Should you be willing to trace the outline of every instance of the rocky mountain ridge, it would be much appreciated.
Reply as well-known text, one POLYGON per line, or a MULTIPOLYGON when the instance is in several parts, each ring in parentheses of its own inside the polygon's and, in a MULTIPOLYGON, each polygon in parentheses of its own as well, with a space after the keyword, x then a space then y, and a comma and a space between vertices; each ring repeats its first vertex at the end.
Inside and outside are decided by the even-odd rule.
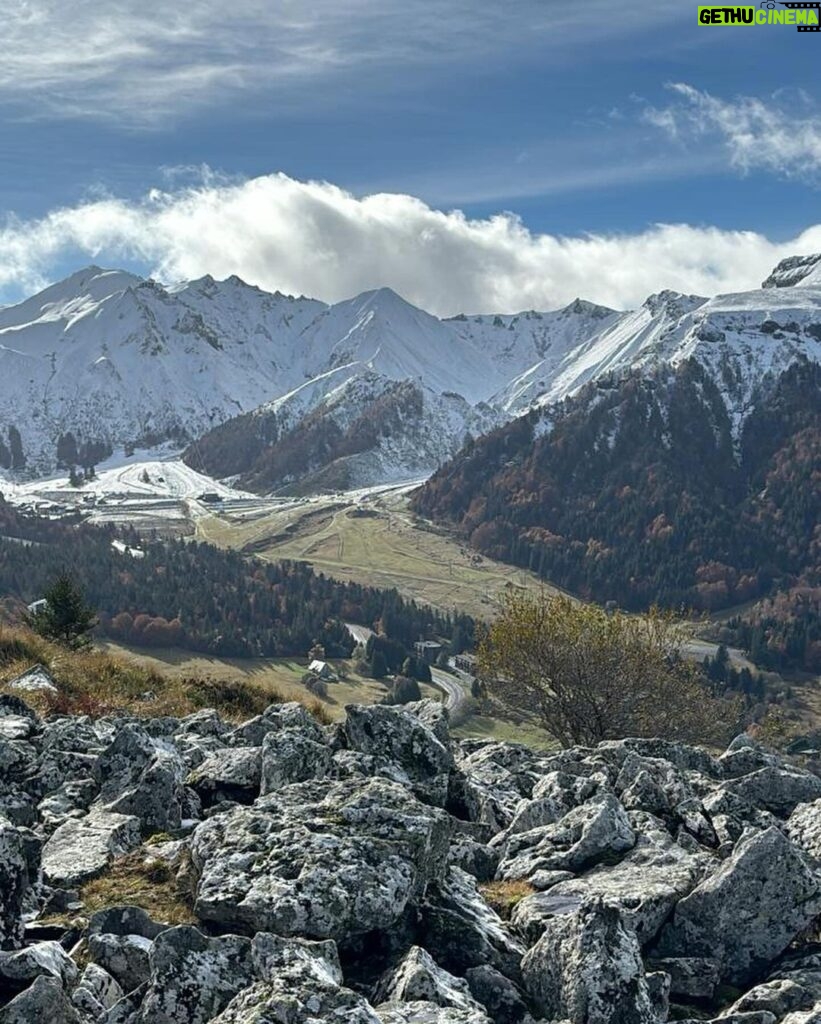
POLYGON ((40 1020, 61 1024, 468 1024, 547 1021, 568 1024, 657 1024, 669 1020, 709 1020, 726 1024, 812 1024, 821 1015, 821 778, 741 736, 720 756, 675 742, 632 738, 547 754, 505 743, 450 738, 445 708, 430 700, 402 708, 350 706, 344 723, 321 728, 299 704, 277 705, 237 726, 206 710, 181 718, 39 716, 14 695, 0 696, 0 1023, 40 1020), (112 872, 126 855, 154 880, 174 878, 192 924, 172 924, 133 906, 112 904, 85 916, 82 901, 89 880, 112 872), (492 909, 506 893, 509 916, 492 909))
POLYGON ((244 462, 257 490, 275 489, 290 482, 264 451, 257 461, 260 438, 288 438, 288 447, 300 450, 309 474, 355 486, 425 476, 455 452, 466 435, 488 430, 535 405, 548 405, 609 374, 698 360, 721 389, 731 419, 739 430, 757 386, 802 359, 821 359, 821 297, 814 258, 802 257, 781 264, 763 289, 708 299, 665 291, 650 297, 639 310, 619 312, 578 299, 561 310, 435 318, 384 287, 329 306, 316 300, 266 293, 233 277, 219 283, 210 277, 169 287, 124 272, 88 267, 24 302, 0 310, 0 467, 31 476, 52 472, 58 462, 95 463, 111 449, 197 441, 199 449, 188 452, 189 465, 236 477, 244 462), (412 388, 419 413, 400 425, 406 442, 397 445, 387 393, 398 384, 412 388), (355 439, 344 437, 357 420, 368 425, 355 439), (225 469, 227 453, 238 467, 225 469))

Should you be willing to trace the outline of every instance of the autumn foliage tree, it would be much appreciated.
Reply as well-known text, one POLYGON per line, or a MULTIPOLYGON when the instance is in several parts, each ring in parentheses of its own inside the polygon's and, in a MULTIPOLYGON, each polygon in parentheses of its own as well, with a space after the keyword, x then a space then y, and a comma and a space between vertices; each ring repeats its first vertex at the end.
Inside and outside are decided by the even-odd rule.
POLYGON ((480 646, 479 667, 490 693, 509 707, 534 714, 542 727, 564 745, 594 745, 603 740, 635 736, 706 742, 723 740, 737 723, 739 708, 737 701, 721 699, 712 694, 698 666, 679 654, 688 632, 669 615, 654 609, 640 618, 617 611, 611 614, 597 606, 577 603, 542 591, 537 594, 511 593, 480 646))

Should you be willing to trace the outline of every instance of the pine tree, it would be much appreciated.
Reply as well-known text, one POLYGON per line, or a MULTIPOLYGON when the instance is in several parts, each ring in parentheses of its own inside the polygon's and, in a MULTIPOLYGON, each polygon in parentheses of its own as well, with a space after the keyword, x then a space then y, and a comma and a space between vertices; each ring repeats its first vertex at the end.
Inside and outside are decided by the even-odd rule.
POLYGON ((15 426, 11 425, 8 429, 8 433, 11 461, 11 469, 16 470, 24 468, 26 464, 26 459, 23 448, 21 436, 19 431, 15 426))
POLYGON ((374 652, 371 664, 371 674, 374 679, 384 679, 388 672, 388 667, 385 656, 382 651, 377 649, 374 652))
POLYGON ((46 606, 40 611, 27 617, 27 622, 38 634, 72 649, 79 649, 91 643, 89 633, 97 623, 94 611, 86 605, 82 591, 68 572, 61 572, 45 593, 46 606))

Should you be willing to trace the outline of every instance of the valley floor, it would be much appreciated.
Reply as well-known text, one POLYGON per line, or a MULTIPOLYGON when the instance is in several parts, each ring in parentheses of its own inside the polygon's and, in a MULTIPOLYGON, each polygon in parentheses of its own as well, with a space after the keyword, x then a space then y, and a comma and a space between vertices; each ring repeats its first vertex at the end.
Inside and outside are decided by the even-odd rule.
POLYGON ((478 618, 488 618, 498 607, 500 597, 508 587, 536 589, 543 585, 534 574, 488 559, 465 546, 459 540, 415 517, 408 509, 407 496, 413 485, 317 497, 256 515, 221 507, 196 520, 196 536, 219 546, 236 548, 269 560, 291 559, 309 562, 315 569, 335 578, 385 588, 396 588, 402 595, 444 610, 457 609, 478 618))

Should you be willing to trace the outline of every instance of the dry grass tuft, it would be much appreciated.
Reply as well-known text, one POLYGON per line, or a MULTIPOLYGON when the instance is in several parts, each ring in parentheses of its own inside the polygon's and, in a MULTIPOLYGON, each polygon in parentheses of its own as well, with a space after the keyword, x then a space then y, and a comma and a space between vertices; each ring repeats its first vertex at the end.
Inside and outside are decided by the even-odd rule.
MULTIPOLYGON (((96 650, 71 651, 50 642, 25 628, 1 627, 0 632, 0 692, 14 692, 41 714, 82 714, 97 718, 107 714, 126 713, 143 717, 182 716, 207 707, 213 707, 227 720, 242 721, 261 713, 270 705, 284 702, 283 694, 274 686, 248 681, 173 676, 96 650), (59 689, 59 693, 10 691, 5 684, 38 663, 47 667, 59 689)), ((323 724, 329 723, 329 715, 318 701, 306 696, 305 706, 323 724)))
POLYGON ((502 918, 508 920, 515 906, 523 899, 536 891, 530 883, 525 880, 517 880, 515 881, 496 881, 480 884, 478 888, 488 905, 502 918))
POLYGON ((144 851, 137 851, 113 862, 105 873, 85 884, 79 892, 84 905, 84 915, 90 915, 99 910, 125 904, 141 907, 157 922, 173 925, 198 923, 193 911, 193 895, 186 886, 177 881, 177 871, 162 858, 152 856, 144 851))

